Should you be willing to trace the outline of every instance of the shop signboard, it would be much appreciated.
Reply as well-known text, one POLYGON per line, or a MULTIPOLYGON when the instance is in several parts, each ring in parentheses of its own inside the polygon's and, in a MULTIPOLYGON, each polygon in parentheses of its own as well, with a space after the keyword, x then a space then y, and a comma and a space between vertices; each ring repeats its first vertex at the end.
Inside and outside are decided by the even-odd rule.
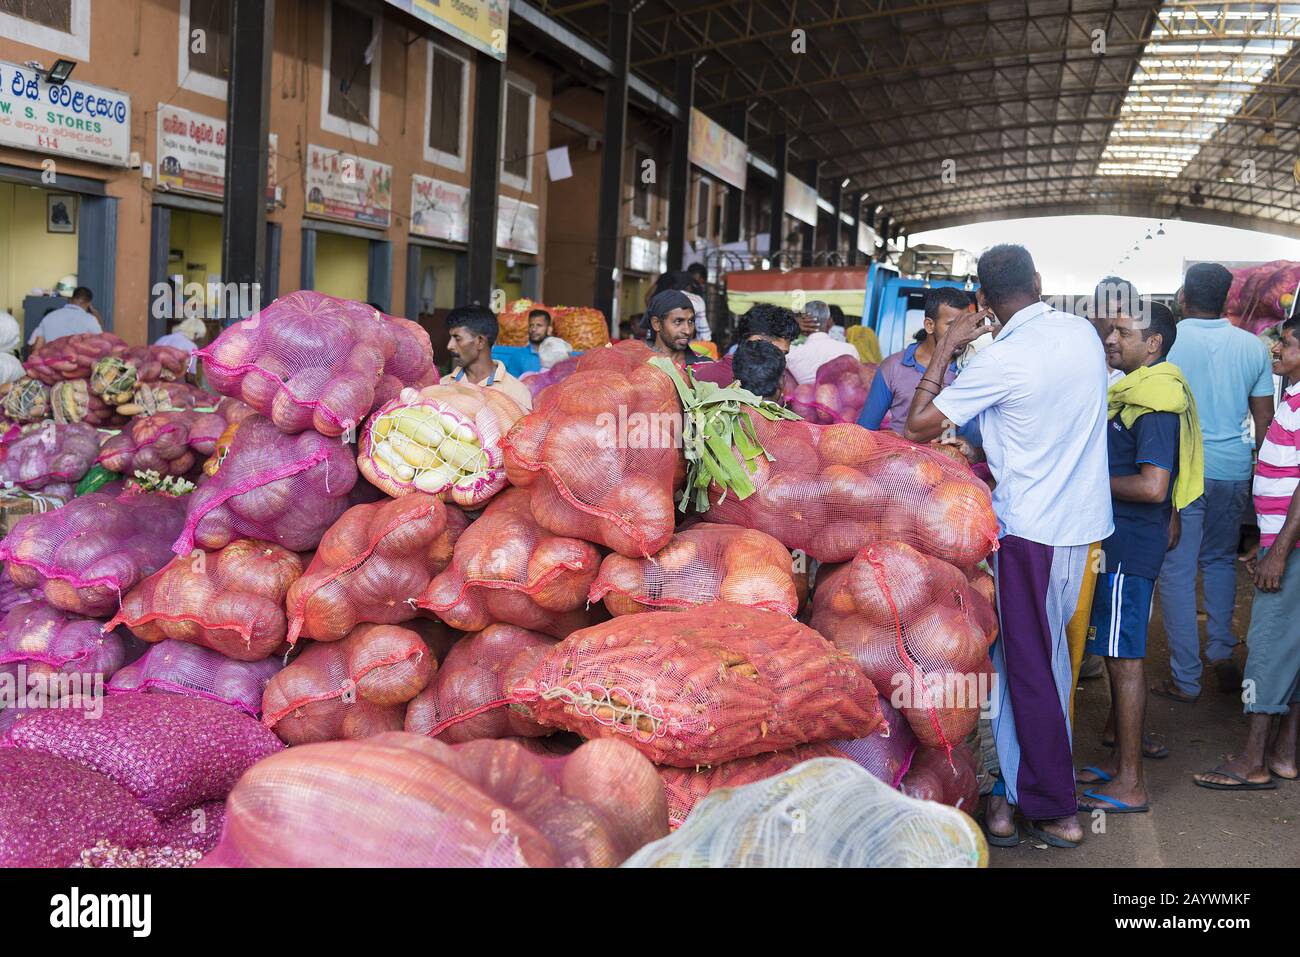
POLYGON ((37 72, 26 66, 0 61, 0 145, 75 158, 108 165, 126 167, 130 162, 131 131, 130 127, 131 107, 129 95, 115 90, 70 80, 61 85, 51 85, 37 72))
MULTIPOLYGON (((226 120, 159 103, 156 153, 157 185, 171 191, 221 199, 224 194, 226 120)), ((275 199, 277 135, 273 133, 269 135, 267 193, 269 202, 275 199)))
POLYGON ((391 224, 392 167, 360 156, 309 144, 304 178, 307 214, 363 225, 386 228, 391 224))
POLYGON ((437 29, 498 60, 506 59, 509 4, 509 0, 387 0, 390 4, 431 25, 437 29))
POLYGON ((536 255, 539 251, 539 230, 540 208, 536 205, 502 195, 498 199, 498 208, 496 226, 496 244, 498 248, 536 255))
POLYGON ((795 219, 809 225, 816 226, 818 210, 817 200, 818 196, 815 188, 787 173, 785 185, 785 212, 795 219))
POLYGON ((663 264, 666 259, 666 243, 641 236, 629 236, 625 269, 629 271, 656 275, 664 271, 663 264))
POLYGON ((469 188, 413 173, 411 199, 410 232, 416 235, 458 243, 468 243, 469 209, 469 188))
POLYGON ((731 133, 697 109, 692 108, 690 118, 689 161, 693 164, 732 186, 743 191, 746 185, 747 159, 747 149, 745 141, 731 133))

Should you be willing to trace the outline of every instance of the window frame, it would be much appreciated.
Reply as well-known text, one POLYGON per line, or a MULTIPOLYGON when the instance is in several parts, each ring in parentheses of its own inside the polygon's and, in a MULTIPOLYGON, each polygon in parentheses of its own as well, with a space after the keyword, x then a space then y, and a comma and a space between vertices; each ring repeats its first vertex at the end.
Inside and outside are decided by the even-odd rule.
POLYGON ((467 165, 468 121, 470 74, 470 62, 468 57, 430 39, 427 43, 426 89, 424 120, 423 154, 425 161, 444 168, 464 173, 467 165), (458 134, 458 144, 459 156, 448 154, 428 145, 431 130, 432 84, 435 52, 451 58, 461 63, 461 79, 460 114, 458 134))
POLYGON ((693 200, 691 230, 696 239, 704 239, 710 241, 712 223, 714 211, 714 181, 709 177, 701 173, 697 175, 693 200), (705 207, 705 215, 702 225, 698 217, 700 206, 700 193, 707 189, 708 193, 708 200, 705 207))
POLYGON ((638 142, 631 145, 632 159, 631 184, 633 196, 629 206, 629 220, 632 224, 642 227, 650 227, 654 224, 656 191, 653 187, 658 184, 642 184, 640 180, 642 160, 649 159, 657 164, 654 153, 649 146, 638 142), (646 200, 646 215, 643 217, 636 214, 636 201, 639 195, 644 195, 646 200))
POLYGON ((324 18, 320 120, 321 130, 346 137, 359 143, 374 145, 379 142, 381 76, 382 72, 383 18, 381 12, 367 9, 349 0, 327 0, 324 9, 324 18), (374 26, 371 39, 379 38, 371 65, 371 77, 369 102, 370 124, 339 117, 330 112, 329 105, 333 84, 332 64, 330 60, 332 35, 332 12, 335 3, 340 3, 370 18, 374 26))
POLYGON ((177 77, 178 85, 185 89, 225 101, 228 97, 228 80, 191 70, 189 66, 189 46, 191 26, 191 0, 180 0, 180 8, 177 77))
MULTIPOLYGON (((70 30, 66 32, 43 25, 14 14, 0 13, 0 34, 9 40, 39 48, 52 54, 81 62, 89 62, 91 45, 91 11, 90 0, 70 0, 70 30)), ((52 66, 52 61, 46 67, 52 66)))
POLYGON ((535 161, 537 97, 536 84, 514 73, 507 73, 505 80, 500 125, 501 147, 499 156, 501 185, 517 190, 524 194, 532 194, 533 186, 535 161), (512 85, 527 94, 529 103, 528 130, 525 151, 525 162, 527 174, 524 180, 505 170, 506 132, 505 125, 508 112, 508 88, 512 85))

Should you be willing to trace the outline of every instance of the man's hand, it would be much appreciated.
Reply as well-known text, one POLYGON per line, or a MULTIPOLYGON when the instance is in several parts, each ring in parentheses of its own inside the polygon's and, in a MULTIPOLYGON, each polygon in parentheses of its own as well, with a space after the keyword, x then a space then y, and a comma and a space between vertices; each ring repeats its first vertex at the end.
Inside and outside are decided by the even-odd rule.
POLYGON ((799 313, 797 320, 801 333, 806 336, 820 331, 820 325, 818 320, 803 313, 799 313))
POLYGON ((1280 590, 1281 579, 1285 570, 1287 555, 1287 549, 1271 548, 1264 556, 1255 563, 1254 574, 1254 584, 1260 591, 1269 592, 1276 592, 1280 590))
POLYGON ((1172 513, 1168 533, 1168 538, 1167 551, 1173 551, 1177 546, 1181 536, 1181 519, 1179 510, 1174 510, 1172 513))
POLYGON ((945 363, 977 339, 992 329, 989 323, 996 323, 996 318, 991 309, 982 311, 961 313, 951 324, 936 345, 936 353, 942 354, 945 363))
POLYGON ((1244 563, 1247 573, 1253 578, 1255 574, 1259 550, 1259 545, 1256 541, 1245 554, 1239 556, 1238 560, 1244 563))
POLYGON ((965 438, 946 432, 938 438, 933 440, 932 444, 955 447, 971 465, 983 460, 983 455, 965 438))

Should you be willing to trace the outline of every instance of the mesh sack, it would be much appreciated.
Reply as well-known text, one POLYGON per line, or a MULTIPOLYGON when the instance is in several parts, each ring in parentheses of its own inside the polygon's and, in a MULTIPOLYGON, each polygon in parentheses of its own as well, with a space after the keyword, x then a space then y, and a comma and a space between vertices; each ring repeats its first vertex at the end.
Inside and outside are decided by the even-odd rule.
POLYGON ((696 804, 713 791, 725 787, 736 787, 775 776, 813 758, 848 758, 830 744, 817 743, 797 746, 790 749, 727 762, 712 767, 682 768, 661 766, 657 768, 663 783, 668 803, 670 827, 674 829, 683 824, 696 804))
POLYGON ((566 341, 573 350, 580 351, 593 350, 609 344, 609 324, 603 312, 593 307, 557 306, 550 309, 554 327, 554 335, 566 341))
POLYGON ((877 368, 876 364, 864 364, 853 356, 840 356, 818 367, 814 382, 798 385, 784 395, 787 406, 808 421, 819 424, 856 423, 866 402, 877 368))
POLYGON ((192 471, 214 452, 218 440, 226 428, 226 421, 216 412, 201 413, 192 411, 165 411, 152 415, 135 417, 125 429, 105 441, 96 461, 108 470, 129 476, 138 471, 155 471, 164 476, 184 476, 192 471))
POLYGON ((738 787, 714 791, 696 806, 687 822, 669 837, 646 846, 623 863, 625 867, 847 868, 922 867, 987 867, 988 847, 977 825, 967 815, 935 803, 915 800, 899 793, 849 761, 823 758, 809 761, 775 777, 738 787))
POLYGON ((580 356, 571 356, 558 362, 549 369, 525 376, 521 380, 528 389, 533 399, 533 405, 537 406, 537 400, 544 389, 566 378, 576 370, 580 356))
POLYGON ((855 739, 843 739, 830 742, 830 745, 871 773, 880 780, 894 788, 899 787, 919 746, 916 737, 906 719, 883 698, 879 701, 886 732, 855 739))
POLYGON ((336 641, 345 637, 361 622, 396 624, 411 620, 421 613, 414 602, 433 578, 450 564, 454 547, 469 523, 463 512, 425 493, 414 493, 398 499, 353 506, 325 533, 306 573, 290 587, 286 603, 289 619, 287 639, 293 644, 301 634, 320 641, 336 641))
POLYGON ((498 316, 498 333, 496 345, 518 347, 528 345, 528 313, 534 309, 547 307, 528 299, 519 299, 507 303, 498 316))
POLYGON ((121 634, 109 630, 99 621, 68 614, 39 600, 13 606, 0 623, 0 675, 9 675, 17 682, 24 673, 29 683, 35 676, 78 675, 85 682, 108 679, 125 664, 127 649, 121 634))
POLYGON ((812 625, 843 651, 852 655, 875 685, 897 705, 922 745, 949 750, 973 730, 987 694, 991 667, 987 650, 998 633, 995 613, 985 600, 972 588, 960 570, 899 542, 881 542, 865 547, 852 563, 837 569, 818 582, 813 601, 812 625))
POLYGON ((51 404, 49 388, 38 380, 26 376, 4 386, 3 399, 0 408, 8 419, 20 423, 33 423, 45 418, 50 412, 51 404))
POLYGON ((114 495, 101 492, 78 497, 62 508, 21 518, 0 544, 0 559, 6 562, 11 579, 21 587, 40 590, 44 599, 57 608, 94 618, 116 612, 124 595, 140 581, 163 566, 171 558, 170 545, 183 528, 188 498, 129 491, 114 495))
POLYGON ((246 537, 275 543, 296 552, 314 550, 325 532, 348 507, 347 495, 357 483, 357 469, 348 444, 312 431, 287 436, 261 415, 243 420, 218 471, 192 493, 184 526, 172 549, 179 555, 187 555, 196 547, 209 550, 222 548, 235 538, 246 537))
POLYGON ((757 491, 743 500, 711 490, 706 520, 758 529, 821 562, 848 562, 864 545, 881 540, 898 540, 958 566, 976 564, 996 547, 998 535, 989 489, 966 468, 928 447, 916 445, 887 432, 871 432, 853 424, 822 426, 791 420, 770 421, 750 411, 758 441, 772 459, 760 455, 747 468, 757 491))
POLYGON ((628 741, 657 763, 681 767, 719 763, 812 742, 870 735, 882 723, 875 689, 854 661, 809 628, 780 613, 729 604, 702 606, 688 615, 660 612, 621 617, 578 631, 549 650, 529 674, 508 688, 503 704, 525 704, 540 723, 576 732, 587 738, 612 737, 628 741))
POLYGON ((207 381, 216 392, 242 399, 287 434, 313 429, 322 435, 339 436, 358 426, 384 393, 394 393, 394 382, 383 384, 385 375, 410 377, 401 385, 419 387, 436 382, 429 336, 413 322, 388 318, 368 305, 311 291, 301 291, 280 297, 252 317, 227 327, 215 341, 194 354, 203 359, 207 381))
POLYGON ((50 389, 51 416, 56 423, 69 423, 80 422, 99 428, 118 428, 130 421, 126 416, 118 412, 117 407, 109 404, 101 397, 90 392, 86 378, 58 381, 50 389))
POLYGON ((210 648, 238 661, 258 661, 274 653, 285 640, 287 626, 283 603, 289 587, 304 572, 303 557, 273 543, 238 538, 219 550, 175 557, 168 564, 127 593, 120 609, 107 626, 126 625, 138 638, 153 644, 172 638, 210 648))
POLYGON ((99 452, 99 434, 93 426, 83 423, 61 424, 48 420, 25 430, 21 436, 3 444, 3 457, 0 461, 0 484, 15 486, 28 491, 38 491, 56 483, 77 483, 89 470, 99 452))
POLYGON ((495 624, 456 642, 426 688, 410 702, 406 712, 405 731, 424 734, 444 725, 439 739, 453 744, 476 739, 513 737, 528 738, 550 735, 554 729, 543 726, 533 719, 524 705, 509 707, 482 707, 499 701, 505 696, 506 688, 528 673, 556 642, 555 638, 511 625, 495 624))
POLYGON ((940 748, 920 748, 913 757, 906 775, 902 779, 900 787, 903 793, 918 799, 933 801, 953 807, 973 815, 979 799, 979 789, 976 757, 964 742, 954 747, 951 754, 940 748))
POLYGON ((156 845, 162 841, 160 826, 152 813, 128 791, 108 777, 54 754, 0 747, 0 867, 70 867, 78 862, 80 852, 102 840, 129 847, 156 845))
POLYGON ((419 390, 404 391, 398 398, 382 407, 368 420, 359 443, 358 466, 364 477, 393 498, 416 490, 442 496, 465 508, 478 508, 507 484, 501 441, 524 411, 504 392, 467 383, 446 382, 419 390))
POLYGON ((18 586, 9 575, 7 569, 0 569, 0 614, 6 614, 17 605, 39 599, 39 592, 23 587, 18 586))
POLYGON ((197 851, 198 855, 187 860, 187 864, 197 863, 197 858, 213 850, 218 843, 224 822, 225 804, 223 800, 205 802, 194 807, 185 809, 160 822, 162 837, 160 850, 171 849, 173 855, 183 851, 197 851))
POLYGON ((667 545, 652 558, 630 558, 615 553, 605 557, 587 598, 591 602, 603 601, 612 615, 619 615, 658 610, 683 610, 720 601, 777 611, 793 616, 798 610, 800 598, 793 557, 777 540, 761 532, 732 526, 704 524, 674 534, 667 545))
POLYGON ((48 385, 64 380, 88 379, 95 362, 109 355, 124 356, 131 350, 124 340, 111 332, 84 333, 60 337, 32 350, 24 366, 30 376, 48 385))
POLYGON ((1291 315, 1297 290, 1300 286, 1300 263, 1281 260, 1233 270, 1233 281, 1224 308, 1224 313, 1233 323, 1257 335, 1291 315))
POLYGON ((393 733, 363 741, 323 743, 294 748, 260 763, 238 783, 227 804, 225 826, 218 850, 203 862, 266 867, 510 867, 615 866, 637 848, 667 833, 667 815, 662 788, 652 765, 632 749, 617 742, 588 742, 567 758, 543 758, 510 741, 476 741, 454 747, 418 735, 393 733))
POLYGON ((479 631, 494 623, 506 623, 560 637, 591 623, 594 618, 586 611, 587 593, 600 565, 600 554, 590 542, 548 533, 534 520, 529 491, 511 488, 498 495, 457 541, 450 567, 433 579, 416 601, 420 607, 431 611, 453 628, 463 631, 479 631))
POLYGON ((140 658, 116 672, 106 686, 107 693, 172 693, 210 699, 236 708, 254 717, 260 716, 264 688, 283 665, 279 658, 271 657, 253 662, 235 660, 209 648, 174 639, 167 639, 153 646, 140 658))
POLYGON ((674 385, 664 373, 645 363, 638 351, 613 347, 582 355, 576 372, 541 394, 532 412, 517 421, 504 442, 510 483, 523 487, 536 485, 539 493, 533 500, 534 515, 541 526, 557 534, 574 534, 634 558, 652 555, 664 546, 674 531, 674 488, 685 479, 685 460, 681 448, 681 410, 674 385))
POLYGON ((407 702, 423 690, 438 667, 436 656, 424 636, 442 627, 436 623, 421 623, 421 631, 392 625, 361 625, 340 642, 312 643, 269 682, 263 697, 263 723, 290 745, 332 740, 365 738, 389 730, 403 729, 407 702))
POLYGON ((112 778, 161 818, 207 801, 224 799, 236 780, 254 763, 284 747, 274 734, 234 707, 195 697, 168 695, 116 695, 103 698, 101 718, 89 721, 79 709, 59 709, 30 714, 9 728, 5 741, 17 748, 60 756, 112 778))

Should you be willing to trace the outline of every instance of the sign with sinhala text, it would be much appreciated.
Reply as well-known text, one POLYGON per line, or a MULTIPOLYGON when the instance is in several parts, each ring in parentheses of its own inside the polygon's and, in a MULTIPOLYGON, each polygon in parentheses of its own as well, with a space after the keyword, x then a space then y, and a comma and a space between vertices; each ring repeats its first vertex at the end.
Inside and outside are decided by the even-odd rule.
POLYGON ((392 167, 366 158, 309 144, 304 178, 306 193, 306 213, 354 223, 385 228, 391 223, 392 167))
MULTIPOLYGON (((173 192, 180 192, 220 199, 224 194, 226 123, 224 119, 201 114, 160 103, 158 109, 158 126, 156 146, 157 184, 173 192)), ((276 133, 269 134, 268 180, 268 201, 275 200, 275 158, 278 142, 276 133)))
POLYGON ((498 60, 506 60, 509 0, 386 0, 392 5, 498 60))
POLYGON ((29 67, 0 61, 0 144, 40 152, 67 156, 98 163, 124 167, 129 164, 131 103, 129 95, 118 91, 68 80, 64 85, 51 85, 29 67))
POLYGON ((470 192, 468 188, 417 174, 412 174, 412 187, 410 233, 417 235, 465 244, 468 240, 469 198, 470 192))
POLYGON ((689 162, 736 188, 744 190, 746 185, 747 149, 745 141, 731 133, 697 109, 692 108, 689 147, 689 162))

